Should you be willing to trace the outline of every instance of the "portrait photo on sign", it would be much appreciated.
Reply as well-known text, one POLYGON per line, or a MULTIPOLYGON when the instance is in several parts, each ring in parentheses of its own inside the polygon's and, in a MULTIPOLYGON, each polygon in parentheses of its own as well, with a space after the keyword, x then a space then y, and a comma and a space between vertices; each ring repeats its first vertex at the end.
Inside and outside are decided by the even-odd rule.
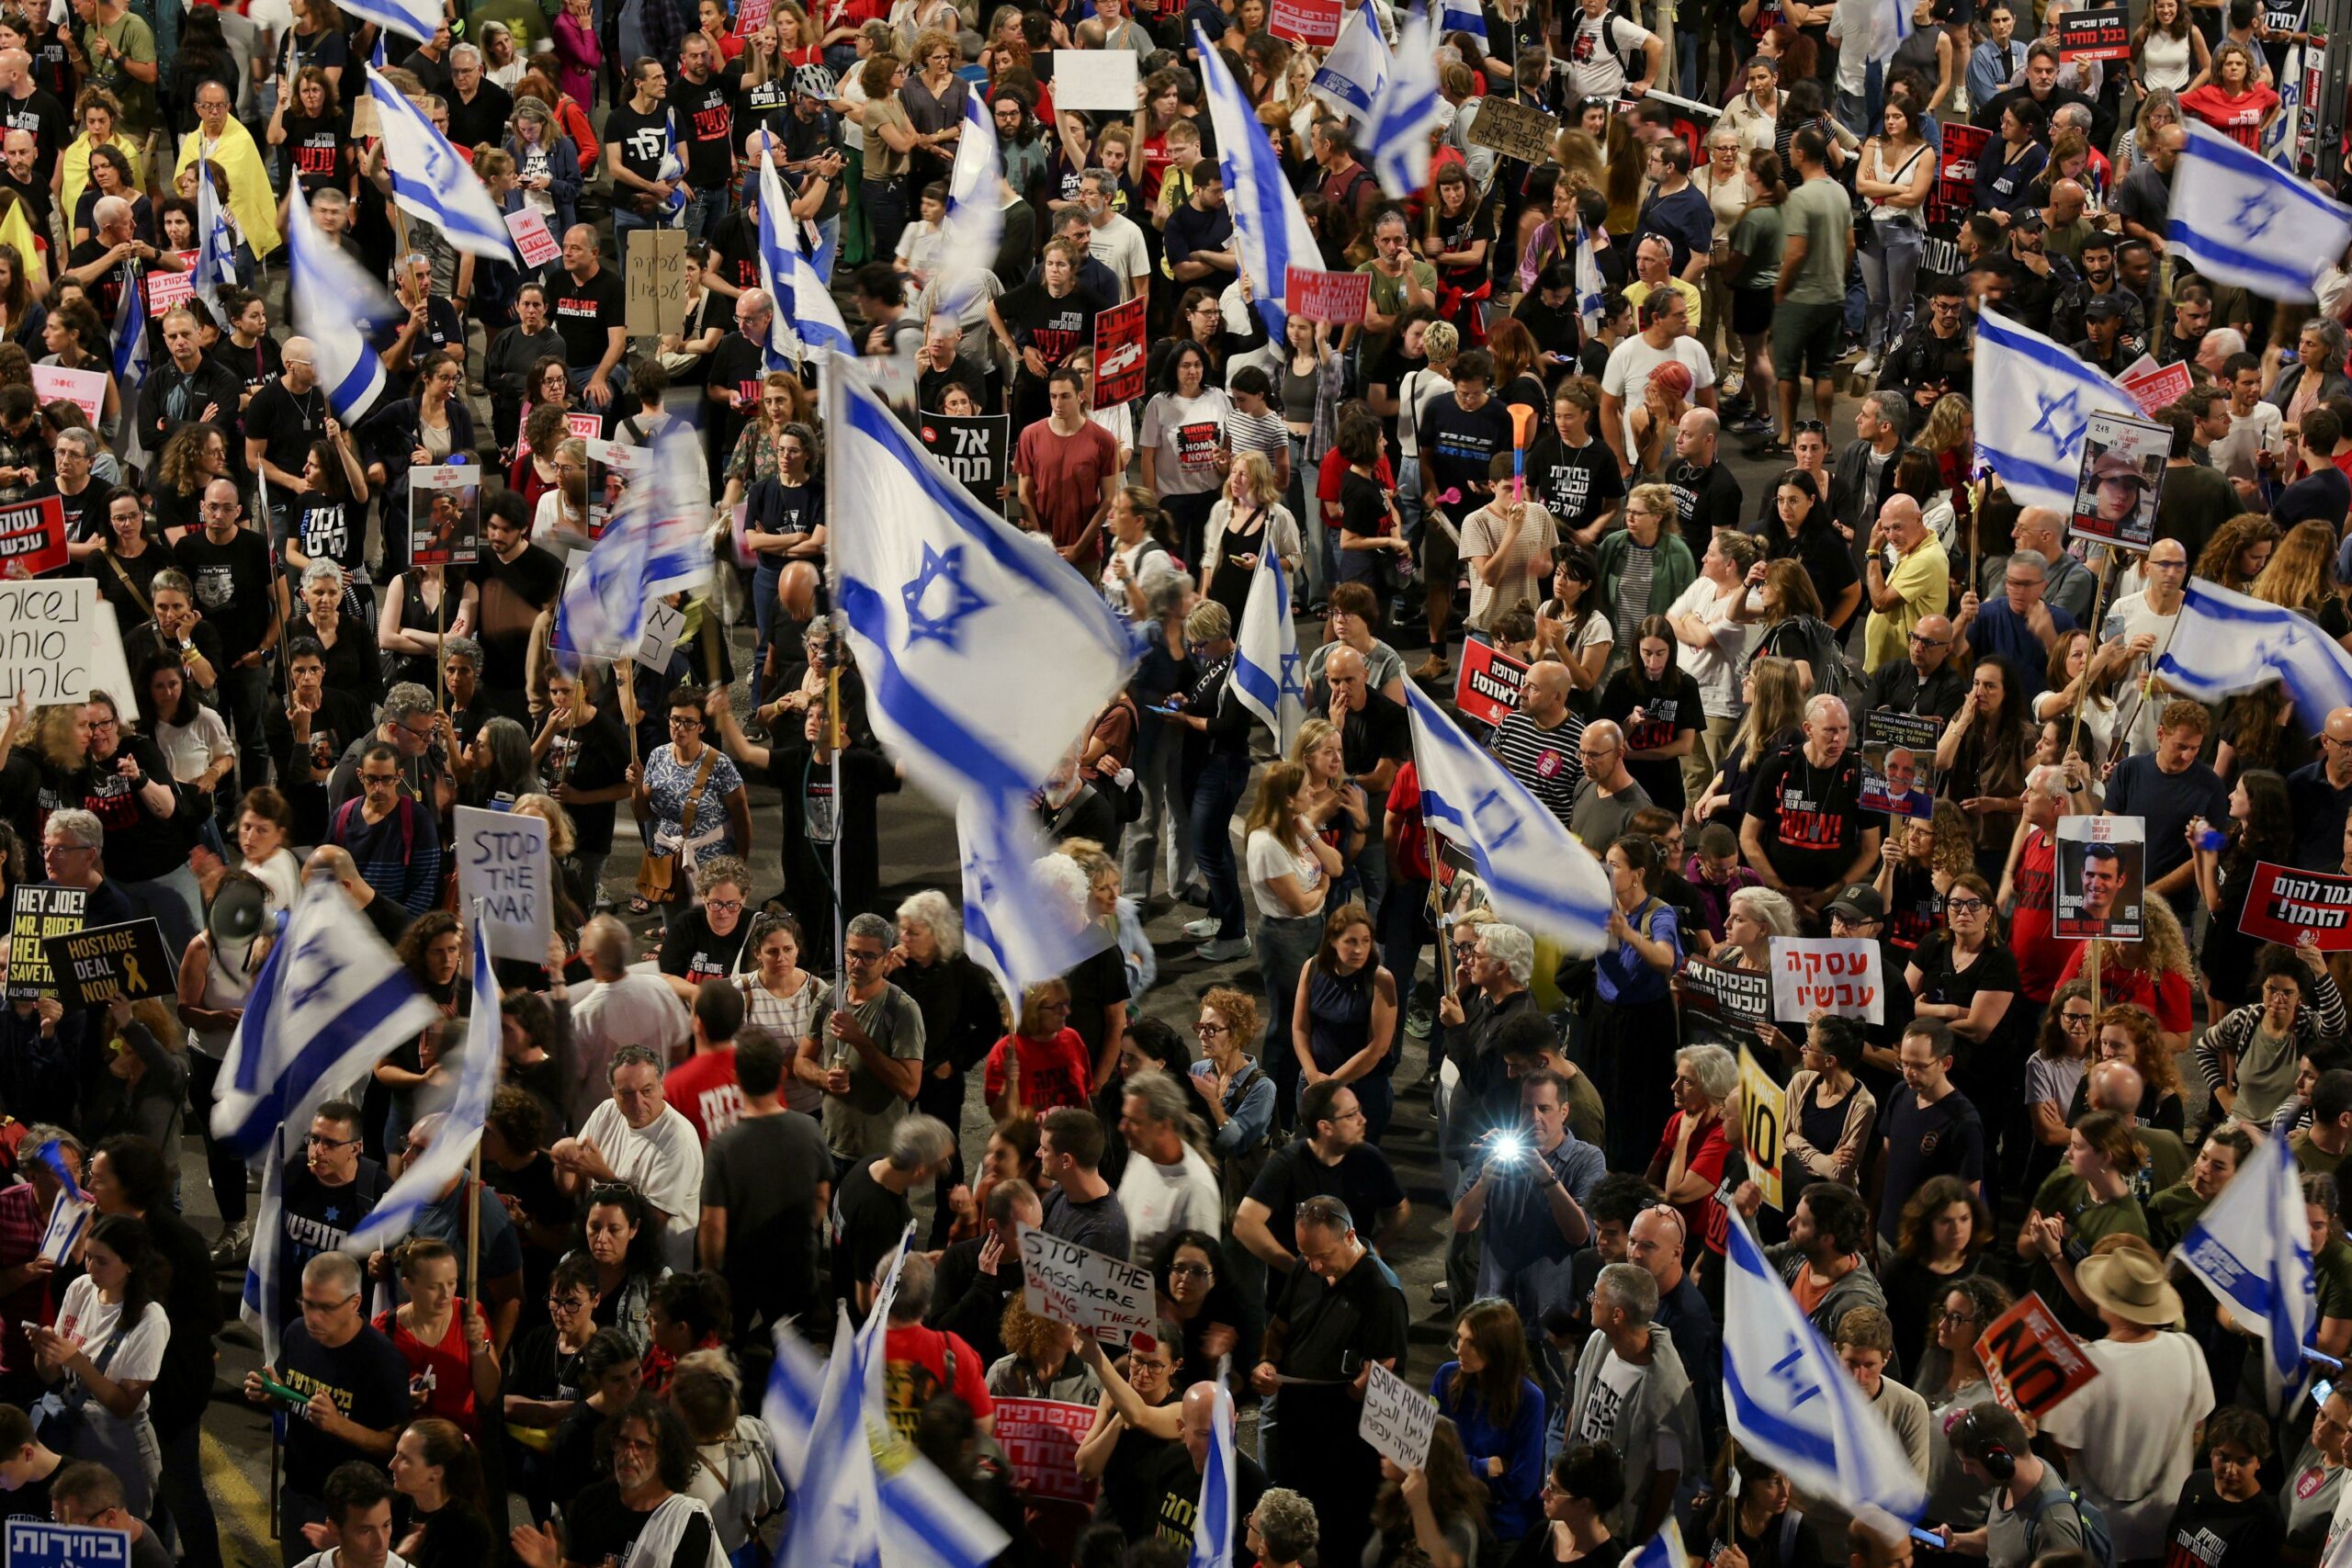
POLYGON ((462 465, 412 469, 410 499, 411 561, 416 565, 472 564, 479 557, 481 530, 481 470, 477 466, 462 465))
POLYGON ((2161 487, 2172 439, 2169 428, 2114 414, 2091 414, 2086 426, 2070 535, 2137 551, 2146 551, 2153 543, 2161 487))
POLYGON ((2057 936, 2138 941, 2144 932, 2144 821, 2139 817, 2071 816, 2059 820, 2056 848, 2054 931, 2057 936))
POLYGON ((588 460, 586 518, 590 537, 600 537, 616 512, 622 505, 644 459, 645 448, 613 441, 593 439, 586 442, 588 460))
POLYGON ((1861 750, 1862 783, 1860 803, 1862 809, 1913 818, 1931 816, 1937 778, 1934 754, 1942 721, 1939 716, 1875 709, 1863 716, 1861 750))

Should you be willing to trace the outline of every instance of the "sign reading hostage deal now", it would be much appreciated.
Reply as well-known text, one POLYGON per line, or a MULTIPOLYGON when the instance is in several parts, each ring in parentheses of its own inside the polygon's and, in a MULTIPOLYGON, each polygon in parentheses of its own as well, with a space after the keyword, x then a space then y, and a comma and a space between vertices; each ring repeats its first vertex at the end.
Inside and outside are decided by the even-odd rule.
POLYGON ((2352 877, 2305 871, 2265 862, 2256 863, 2239 925, 2243 934, 2294 947, 2308 931, 2321 952, 2352 951, 2352 877))

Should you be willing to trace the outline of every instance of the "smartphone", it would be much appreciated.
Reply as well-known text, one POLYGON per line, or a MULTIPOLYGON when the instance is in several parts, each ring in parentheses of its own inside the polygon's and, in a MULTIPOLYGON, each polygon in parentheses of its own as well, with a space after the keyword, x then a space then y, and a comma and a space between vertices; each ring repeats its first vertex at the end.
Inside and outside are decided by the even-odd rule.
POLYGON ((1180 713, 1181 709, 1173 705, 1163 705, 1146 704, 1145 711, 1157 715, 1167 716, 1173 716, 1180 713))
POLYGON ((1935 1532, 1914 1527, 1909 1529, 1908 1533, 1915 1541, 1939 1550, 1948 1550, 1947 1544, 1943 1538, 1935 1532))
POLYGON ((2314 1405, 2324 1404, 2333 1393, 2333 1382, 2327 1380, 2319 1380, 2314 1382, 2312 1389, 2312 1395, 2314 1405))

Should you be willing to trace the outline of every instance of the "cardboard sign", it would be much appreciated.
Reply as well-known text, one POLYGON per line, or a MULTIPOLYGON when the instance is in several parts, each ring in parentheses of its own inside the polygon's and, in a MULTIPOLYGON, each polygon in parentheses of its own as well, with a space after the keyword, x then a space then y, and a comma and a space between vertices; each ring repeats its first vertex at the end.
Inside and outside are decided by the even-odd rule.
POLYGON ((2246 936, 2293 946, 2309 931, 2322 952, 2352 951, 2352 877, 2311 872, 2258 862, 2249 886, 2239 928, 2246 936))
POLYGON ((1001 515, 1004 509, 1003 486, 1008 482, 1011 440, 1009 415, 953 416, 922 412, 916 428, 922 442, 951 475, 989 512, 1001 515))
POLYGON ((635 662, 658 674, 668 669, 677 644, 683 636, 686 618, 684 611, 665 602, 657 602, 647 605, 644 636, 634 657, 635 662))
POLYGON ((1986 129, 1956 122, 1940 127, 1943 132, 1939 158, 1937 178, 1929 192, 1928 220, 1932 223, 1962 220, 1973 209, 1973 186, 1978 160, 1992 133, 1986 129))
POLYGON ((586 524, 590 538, 600 538, 650 457, 646 448, 597 437, 584 437, 587 446, 588 477, 586 524))
POLYGON ((481 470, 478 465, 458 463, 410 470, 410 558, 413 565, 473 564, 480 557, 481 532, 481 470))
POLYGON ((34 365, 31 371, 33 390, 41 404, 62 400, 72 402, 85 413, 94 428, 101 423, 107 382, 105 371, 72 368, 64 367, 34 365))
POLYGON ((158 318, 173 306, 194 298, 194 266, 200 254, 196 250, 187 250, 175 253, 190 270, 175 272, 156 268, 143 274, 149 314, 158 318))
POLYGON ((94 1201, 76 1198, 61 1189, 53 1201, 51 1214, 38 1253, 61 1267, 65 1264, 85 1233, 95 1211, 94 1201))
POLYGON ((2139 817, 2069 816, 2058 824, 2053 885, 2055 903, 2054 935, 2064 938, 2102 938, 2136 942, 2143 935, 2144 852, 2144 819, 2139 817))
MULTIPOLYGON (((100 649, 96 646, 97 582, 88 579, 56 579, 24 582, 0 581, 0 706, 13 705, 21 693, 31 706, 84 701, 92 686, 100 649)), ((114 645, 116 661, 121 660, 119 639, 114 645)))
POLYGON ((1880 709, 1863 716, 1861 809, 1897 816, 1925 818, 1931 816, 1937 778, 1935 749, 1943 720, 1939 716, 1880 709))
POLYGON ((1815 1010, 1875 1024, 1883 1021, 1884 980, 1880 943, 1870 938, 1775 938, 1770 939, 1773 1017, 1779 1021, 1804 1022, 1815 1010))
POLYGON ((1312 270, 1295 266, 1286 267, 1284 291, 1287 311, 1312 321, 1339 324, 1362 323, 1368 307, 1371 276, 1363 273, 1312 270))
POLYGON ((1985 1328, 1973 1348, 1997 1399, 2015 1412, 2041 1416, 2099 1375, 2099 1370, 2037 1293, 2029 1293, 1985 1328))
POLYGON ((1554 118, 1532 107, 1501 100, 1492 96, 1480 99, 1466 137, 1471 144, 1495 149, 1504 156, 1537 164, 1549 161, 1560 126, 1554 118))
POLYGON ((2142 355, 2147 367, 2128 367, 2118 378, 2118 383, 2132 394, 2142 413, 2153 419, 2163 410, 2188 394, 2192 387, 2191 372, 2186 361, 2158 367, 2148 355, 2142 355))
POLYGON ((2130 27, 2125 7, 2064 12, 2056 20, 2056 40, 2062 63, 2082 61, 2110 62, 2129 61, 2132 55, 2130 27))
POLYGON ((1483 642, 1470 639, 1464 645, 1455 695, 1456 707, 1464 716, 1495 727, 1516 709, 1528 665, 1483 642))
POLYGON ((1739 1121, 1743 1152, 1752 1179, 1757 1182, 1766 1203, 1776 1211, 1783 1209, 1783 1189, 1781 1161, 1785 1127, 1786 1088, 1772 1078, 1744 1043, 1739 1048, 1740 1079, 1739 1121))
POLYGON ((1374 1361, 1367 1364, 1368 1374, 1358 1433, 1370 1447, 1406 1471, 1424 1468, 1438 1413, 1436 1401, 1414 1388, 1384 1365, 1374 1361))
POLYGON ((1125 1348, 1136 1334, 1151 1334, 1157 1318, 1151 1270, 1022 1224, 1018 1231, 1024 1277, 1023 1300, 1029 1311, 1090 1333, 1106 1343, 1125 1348))
POLYGON ((56 1524, 28 1517, 15 1517, 6 1521, 6 1548, 7 1568, 127 1568, 131 1560, 129 1532, 94 1527, 56 1524))
POLYGON ((1327 49, 1336 42, 1344 15, 1340 0, 1272 0, 1267 21, 1267 31, 1274 36, 1313 48, 1327 49))
POLYGON ((363 91, 355 96, 352 102, 351 136, 354 142, 364 142, 380 138, 380 123, 378 108, 372 95, 363 91))
POLYGON ((1055 50, 1052 80, 1054 105, 1059 110, 1105 111, 1123 116, 1134 115, 1138 107, 1139 59, 1134 50, 1055 50))
POLYGON ((2090 413, 2086 423, 2069 536, 2136 552, 2148 551, 2154 541, 2158 503, 2172 438, 2170 427, 2113 413, 2090 413))
POLYGON ((1104 411, 1142 397, 1146 390, 1147 369, 1146 300, 1139 298, 1098 313, 1094 330, 1095 408, 1104 411))
POLYGON ((504 220, 526 269, 545 265, 560 255, 560 244, 552 234, 544 215, 533 208, 526 207, 520 210, 504 214, 504 220))
POLYGON ((467 908, 479 905, 492 955, 532 963, 544 962, 552 927, 551 861, 547 821, 533 813, 495 811, 461 806, 455 807, 454 835, 460 897, 467 908))
POLYGON ((626 331, 629 336, 650 336, 683 332, 684 321, 684 268, 688 237, 682 229, 639 228, 626 232, 626 331))
POLYGON ((1078 1472, 1077 1450, 1092 1427, 1095 1405, 1031 1398, 998 1398, 995 1403, 993 1437, 1011 1462, 1020 1491, 1028 1498, 1091 1506, 1097 1485, 1078 1472))
POLYGON ((59 987, 46 944, 49 940, 81 931, 88 891, 44 884, 23 884, 16 887, 12 897, 8 968, 5 990, 8 1001, 33 999, 58 994, 59 987))
POLYGON ((48 497, 0 506, 0 577, 23 581, 66 566, 69 558, 63 524, 62 498, 48 497))
POLYGON ((1724 968, 1702 962, 1693 962, 1673 976, 1671 984, 1680 1003, 1688 1043, 1716 1043, 1738 1049, 1757 1038, 1757 1026, 1772 1021, 1772 984, 1770 976, 1762 972, 1724 968))
POLYGON ((56 982, 59 999, 70 1007, 86 1007, 176 996, 175 965, 156 919, 145 918, 118 924, 81 929, 44 939, 45 956, 56 982))

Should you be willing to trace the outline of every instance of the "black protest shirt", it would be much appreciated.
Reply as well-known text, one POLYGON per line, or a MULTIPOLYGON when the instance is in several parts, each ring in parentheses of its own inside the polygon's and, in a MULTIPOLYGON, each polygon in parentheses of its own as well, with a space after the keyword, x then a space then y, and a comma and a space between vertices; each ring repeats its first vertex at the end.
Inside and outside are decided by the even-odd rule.
POLYGON ((602 363, 610 347, 610 333, 626 325, 626 301, 623 279, 616 270, 600 263, 595 272, 584 281, 574 278, 567 269, 553 269, 548 284, 552 323, 564 343, 567 364, 574 369, 592 369, 602 363))
POLYGON ((733 973, 751 922, 740 910, 734 931, 723 936, 711 931, 707 909, 699 907, 674 921, 661 944, 659 965, 661 972, 697 985, 707 979, 723 978, 733 973))
POLYGON ((300 494, 300 514, 293 529, 294 541, 303 556, 311 561, 329 560, 343 568, 348 577, 364 566, 364 527, 366 508, 363 502, 334 499, 324 491, 308 490, 300 494))
POLYGON ((1702 468, 1679 458, 1669 468, 1665 479, 1677 502, 1680 531, 1694 560, 1703 557, 1716 529, 1734 530, 1740 527, 1743 499, 1739 485, 1726 466, 1719 461, 1702 468))
POLYGON ((1617 463, 1604 443, 1596 438, 1572 448, 1554 430, 1536 439, 1528 454, 1525 469, 1528 485, 1536 501, 1553 516, 1562 536, 1585 528, 1621 501, 1624 494, 1624 483, 1617 463))
MULTIPOLYGON (((543 774, 552 789, 567 784, 583 792, 608 789, 623 781, 628 764, 627 737, 617 717, 601 708, 588 723, 572 729, 559 728, 549 741, 543 774)), ((611 850, 617 801, 593 802, 567 801, 564 807, 573 819, 579 852, 585 855, 603 855, 611 850)))
POLYGON ((200 529, 189 532, 174 548, 175 564, 192 581, 197 609, 220 631, 224 653, 232 662, 262 647, 270 621, 269 590, 272 579, 269 547, 260 534, 243 529, 226 545, 213 544, 200 529))
POLYGON ((1856 859, 1864 819, 1860 807, 1860 769, 1859 754, 1849 749, 1833 764, 1823 768, 1806 761, 1802 739, 1792 739, 1763 763, 1757 775, 1745 812, 1757 820, 1767 858, 1784 882, 1799 889, 1822 889, 1838 882, 1856 859))
MULTIPOLYGON (((668 103, 658 103, 651 111, 639 113, 629 100, 613 107, 604 125, 603 139, 607 146, 618 144, 624 168, 648 183, 658 179, 662 163, 671 148, 672 117, 668 103)), ((616 199, 627 199, 646 194, 632 186, 616 189, 616 199)))
MULTIPOLYGON (((1628 752, 1670 747, 1678 734, 1704 728, 1702 694, 1689 672, 1676 670, 1660 692, 1645 694, 1636 688, 1629 668, 1611 679, 1600 701, 1599 716, 1620 724, 1628 752), (1638 724, 1631 717, 1637 709, 1643 715, 1638 724)), ((1686 800, 1679 759, 1638 759, 1628 756, 1626 767, 1655 805, 1678 811, 1686 800)))
POLYGON ((1057 299, 1051 295, 1041 279, 1011 291, 998 299, 997 310, 1020 349, 1035 348, 1049 370, 1061 363, 1075 349, 1092 345, 1096 317, 1106 306, 1082 286, 1057 299))
POLYGON ((731 181, 735 91, 728 77, 715 72, 698 85, 679 74, 671 81, 667 104, 680 137, 687 183, 697 190, 718 190, 731 181))

